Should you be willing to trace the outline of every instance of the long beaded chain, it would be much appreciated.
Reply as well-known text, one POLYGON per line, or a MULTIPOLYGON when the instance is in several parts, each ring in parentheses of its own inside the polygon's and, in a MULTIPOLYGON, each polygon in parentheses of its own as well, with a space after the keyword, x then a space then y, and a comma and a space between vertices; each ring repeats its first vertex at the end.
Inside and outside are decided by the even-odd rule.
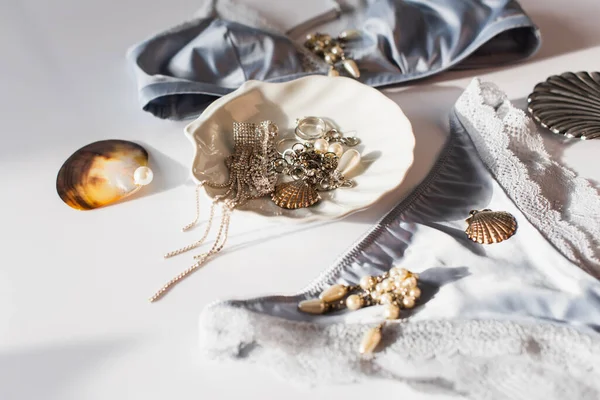
POLYGON ((215 197, 211 206, 210 214, 204 234, 200 239, 186 246, 166 254, 164 258, 169 258, 189 251, 203 244, 209 234, 213 223, 215 210, 218 203, 226 199, 223 203, 221 221, 214 244, 208 252, 200 254, 194 257, 197 261, 191 266, 169 281, 150 298, 150 302, 154 302, 162 297, 176 284, 202 266, 207 260, 221 251, 226 244, 230 222, 230 216, 233 209, 244 204, 249 200, 262 197, 273 192, 277 181, 277 172, 272 169, 272 162, 277 155, 275 141, 278 134, 277 126, 270 121, 264 121, 257 125, 252 123, 234 123, 234 153, 225 161, 229 172, 229 180, 225 183, 219 183, 211 181, 204 181, 199 184, 196 190, 196 216, 194 221, 184 227, 182 231, 187 231, 197 224, 200 210, 199 199, 199 192, 201 187, 206 186, 219 189, 227 189, 225 193, 215 197))

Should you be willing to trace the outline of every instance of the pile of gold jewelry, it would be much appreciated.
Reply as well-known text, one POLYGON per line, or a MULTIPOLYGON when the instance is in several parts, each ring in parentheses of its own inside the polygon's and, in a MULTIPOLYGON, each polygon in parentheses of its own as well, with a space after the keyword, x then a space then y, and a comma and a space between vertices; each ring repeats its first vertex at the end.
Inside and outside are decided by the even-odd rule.
MULTIPOLYGON (((350 310, 357 310, 363 307, 374 305, 384 305, 384 319, 391 320, 399 319, 402 309, 409 309, 414 307, 421 295, 421 291, 418 286, 418 275, 403 268, 392 267, 390 271, 378 276, 365 276, 361 278, 359 285, 351 286, 336 284, 323 291, 318 298, 301 301, 298 305, 300 311, 312 314, 321 314, 346 308, 350 310)), ((362 341, 359 350, 361 354, 369 354, 373 352, 381 340, 381 330, 384 324, 380 325, 368 331, 362 341)))
POLYGON ((309 207, 317 203, 321 198, 318 192, 332 190, 342 187, 354 187, 354 182, 347 178, 360 163, 361 157, 359 152, 354 149, 344 149, 344 145, 349 146, 354 146, 360 142, 356 137, 344 137, 335 129, 330 129, 313 141, 297 142, 291 148, 284 151, 281 156, 273 161, 273 169, 281 175, 279 182, 271 196, 273 201, 282 208, 293 209, 309 207))
POLYGON ((344 177, 360 164, 360 153, 353 149, 344 150, 344 146, 354 146, 360 142, 356 137, 345 137, 335 129, 327 129, 327 125, 323 119, 316 117, 307 117, 297 121, 295 134, 305 142, 299 142, 282 153, 277 151, 279 129, 272 121, 264 121, 258 124, 233 122, 234 149, 232 155, 226 158, 225 163, 229 172, 229 178, 224 182, 204 181, 199 184, 196 191, 196 219, 182 229, 186 231, 195 226, 199 220, 199 199, 200 189, 205 186, 217 189, 224 189, 223 193, 214 197, 205 231, 200 239, 184 247, 166 254, 164 258, 169 258, 197 248, 205 242, 211 230, 216 206, 222 204, 222 218, 213 246, 206 252, 194 256, 195 263, 168 282, 150 298, 151 303, 158 300, 180 281, 205 264, 207 260, 221 251, 227 241, 231 212, 236 208, 253 199, 270 196, 274 203, 283 208, 294 209, 312 206, 321 199, 317 191, 331 190, 342 187, 352 187, 354 182, 344 177))

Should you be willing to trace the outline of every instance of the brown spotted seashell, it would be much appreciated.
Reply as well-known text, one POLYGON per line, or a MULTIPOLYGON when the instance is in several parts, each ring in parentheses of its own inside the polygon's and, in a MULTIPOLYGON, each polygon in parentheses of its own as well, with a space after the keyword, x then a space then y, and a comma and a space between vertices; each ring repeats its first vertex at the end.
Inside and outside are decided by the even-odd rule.
POLYGON ((153 173, 147 168, 148 162, 148 154, 144 148, 134 143, 121 140, 105 140, 90 144, 78 150, 65 161, 58 173, 56 187, 59 196, 70 207, 81 210, 95 209, 118 201, 132 194, 151 181, 153 173))
POLYGON ((468 226, 465 232, 470 239, 481 244, 489 244, 501 242, 513 236, 516 231, 517 227, 516 219, 510 213, 498 211, 493 211, 488 209, 480 210, 471 210, 469 218, 466 219, 468 226))
POLYGON ((275 188, 275 190, 272 195, 272 199, 276 205, 283 208, 290 209, 306 208, 316 203, 321 199, 315 187, 302 180, 297 180, 278 184, 275 188))

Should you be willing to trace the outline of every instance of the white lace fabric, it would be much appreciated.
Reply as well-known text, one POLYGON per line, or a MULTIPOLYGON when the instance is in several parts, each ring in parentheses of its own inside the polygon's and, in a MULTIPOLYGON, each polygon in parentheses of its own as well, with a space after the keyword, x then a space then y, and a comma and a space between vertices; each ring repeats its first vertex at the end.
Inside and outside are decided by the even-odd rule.
POLYGON ((476 79, 469 86, 456 104, 456 111, 462 123, 470 127, 469 132, 481 158, 507 194, 535 227, 568 258, 596 278, 600 278, 600 195, 589 181, 576 175, 573 171, 551 159, 544 145, 543 138, 531 119, 521 110, 514 107, 499 88, 492 83, 481 83, 476 79))
POLYGON ((504 321, 447 321, 439 320, 414 322, 406 321, 384 328, 383 344, 386 348, 368 359, 359 355, 356 346, 369 325, 362 324, 323 324, 292 321, 250 311, 228 304, 216 305, 201 317, 200 343, 205 356, 222 361, 242 361, 268 368, 282 379, 307 385, 357 383, 366 379, 379 378, 393 379, 425 392, 440 392, 477 400, 492 399, 524 400, 569 398, 570 399, 600 399, 600 382, 596 379, 600 365, 600 341, 598 337, 585 335, 571 328, 542 323, 533 324, 504 321))
POLYGON ((399 205, 305 291, 295 296, 276 296, 247 300, 219 302, 207 307, 200 316, 200 346, 205 357, 256 364, 269 369, 286 380, 307 384, 350 384, 374 378, 392 379, 422 391, 450 393, 460 398, 504 400, 600 399, 600 335, 596 334, 600 320, 600 284, 577 267, 592 273, 599 271, 597 237, 600 200, 590 184, 550 159, 540 136, 524 113, 513 107, 497 87, 474 80, 457 102, 455 113, 463 127, 454 127, 454 142, 450 140, 433 171, 410 198, 399 205), (376 306, 343 315, 307 316, 296 311, 297 300, 314 296, 318 289, 334 282, 353 284, 356 278, 388 268, 387 261, 408 268, 418 264, 422 282, 437 283, 438 291, 408 318, 385 324, 381 348, 370 358, 361 357, 356 350, 364 332, 381 320, 376 306), (464 242, 464 220, 445 219, 439 210, 457 216, 479 201, 515 214, 520 228, 513 239, 481 249, 464 242), (467 155, 474 154, 472 140, 482 160, 469 172, 462 172, 468 166, 467 155), (482 196, 465 205, 465 187, 482 196), (493 193, 490 197, 478 192, 487 185, 493 193), (475 174, 485 174, 486 183, 474 179, 475 174), (470 172, 474 180, 460 179, 470 172), (540 254, 530 254, 533 246, 540 254))

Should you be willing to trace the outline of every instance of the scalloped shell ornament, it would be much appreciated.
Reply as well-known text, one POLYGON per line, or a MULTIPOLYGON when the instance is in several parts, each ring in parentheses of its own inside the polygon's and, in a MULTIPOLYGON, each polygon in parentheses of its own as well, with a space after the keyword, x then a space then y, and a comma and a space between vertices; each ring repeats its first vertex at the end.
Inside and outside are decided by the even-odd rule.
POLYGON ((539 124, 553 132, 570 138, 589 139, 600 138, 600 72, 567 72, 560 75, 551 76, 544 82, 537 84, 532 92, 528 97, 528 111, 539 124))
POLYGON ((288 209, 296 209, 309 207, 320 200, 320 196, 315 187, 302 180, 297 180, 278 184, 272 194, 272 201, 280 207, 288 209))
POLYGON ((517 227, 517 222, 513 215, 509 213, 500 211, 493 211, 488 208, 483 210, 472 210, 469 217, 466 220, 468 226, 465 232, 469 238, 475 242, 482 244, 486 244, 499 243, 508 239, 515 234, 517 227))

